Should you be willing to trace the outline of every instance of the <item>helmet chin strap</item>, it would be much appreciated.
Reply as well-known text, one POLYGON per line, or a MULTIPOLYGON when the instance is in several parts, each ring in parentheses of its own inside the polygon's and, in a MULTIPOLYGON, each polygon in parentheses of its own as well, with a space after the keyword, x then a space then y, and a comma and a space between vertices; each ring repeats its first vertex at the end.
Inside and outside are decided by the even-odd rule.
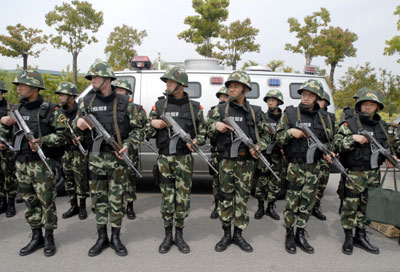
POLYGON ((240 97, 244 96, 244 93, 247 88, 243 88, 243 89, 240 94, 239 94, 236 96, 229 96, 229 102, 232 102, 236 100, 237 101, 240 97))
POLYGON ((177 92, 180 88, 182 86, 184 86, 178 83, 176 87, 174 88, 175 89, 170 92, 169 93, 167 89, 166 92, 168 94, 173 94, 177 92))
POLYGON ((20 96, 20 99, 27 99, 32 92, 35 88, 31 86, 29 86, 30 90, 26 93, 25 94, 20 96))
POLYGON ((101 85, 97 88, 93 88, 94 92, 100 92, 101 90, 101 89, 105 83, 106 79, 106 78, 103 77, 103 81, 101 85))

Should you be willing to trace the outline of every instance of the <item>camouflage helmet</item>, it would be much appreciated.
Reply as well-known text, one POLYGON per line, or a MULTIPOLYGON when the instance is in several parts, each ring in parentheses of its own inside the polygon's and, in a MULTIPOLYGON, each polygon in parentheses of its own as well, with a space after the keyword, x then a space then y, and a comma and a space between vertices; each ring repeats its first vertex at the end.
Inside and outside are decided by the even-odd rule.
POLYGON ((357 100, 361 95, 364 91, 368 91, 369 89, 365 87, 361 88, 358 90, 356 92, 353 96, 353 98, 357 100))
POLYGON ((356 106, 361 106, 361 103, 365 101, 371 101, 376 102, 379 106, 381 111, 384 107, 383 100, 383 96, 379 91, 375 90, 371 90, 366 88, 362 88, 363 90, 363 92, 361 93, 359 98, 356 104, 356 106))
POLYGON ((127 79, 119 79, 113 82, 113 86, 117 87, 115 88, 120 88, 125 90, 129 92, 131 95, 132 93, 131 85, 127 79))
POLYGON ((20 84, 24 84, 29 86, 38 88, 39 90, 44 89, 45 89, 43 79, 41 75, 41 74, 36 71, 30 70, 23 70, 22 72, 18 74, 12 82, 12 83, 16 85, 20 84))
POLYGON ((169 79, 174 81, 186 87, 188 87, 188 76, 185 70, 181 67, 173 67, 171 68, 166 70, 164 74, 160 79, 165 82, 169 79))
POLYGON ((57 94, 65 94, 73 96, 77 96, 78 94, 78 90, 76 86, 73 83, 69 82, 62 82, 57 88, 54 93, 57 94))
POLYGON ((0 91, 1 89, 2 93, 6 93, 7 91, 6 87, 3 81, 0 79, 0 91))
POLYGON ((251 92, 251 81, 249 75, 244 71, 234 71, 234 72, 230 74, 230 75, 225 83, 225 85, 228 89, 229 87, 230 82, 239 82, 248 87, 251 92))
POLYGON ((310 92, 315 94, 320 98, 322 98, 324 90, 322 85, 321 82, 318 81, 313 79, 309 79, 311 80, 308 80, 302 84, 297 92, 299 93, 297 94, 301 94, 303 90, 305 90, 310 91, 310 92))
POLYGON ((329 94, 325 91, 323 91, 322 99, 320 100, 325 100, 327 102, 327 106, 329 106, 331 104, 330 99, 330 98, 329 94))
POLYGON ((92 80, 92 76, 97 76, 105 78, 111 78, 111 80, 115 80, 116 78, 112 68, 108 63, 104 62, 96 62, 90 66, 89 70, 84 77, 88 80, 92 80))
POLYGON ((224 86, 222 87, 218 90, 216 94, 217 98, 219 98, 221 94, 223 94, 229 96, 229 94, 228 89, 224 86))
POLYGON ((267 102, 267 99, 270 98, 274 98, 278 100, 278 105, 280 105, 284 104, 283 97, 282 93, 278 90, 277 89, 273 89, 268 91, 263 100, 265 101, 263 102, 267 102))

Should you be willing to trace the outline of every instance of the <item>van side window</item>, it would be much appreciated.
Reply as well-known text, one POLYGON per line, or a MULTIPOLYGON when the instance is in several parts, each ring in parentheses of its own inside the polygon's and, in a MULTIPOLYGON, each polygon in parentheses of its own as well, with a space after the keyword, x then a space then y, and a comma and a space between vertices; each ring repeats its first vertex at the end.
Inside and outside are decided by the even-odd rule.
POLYGON ((254 82, 252 82, 251 85, 252 90, 248 93, 246 94, 246 98, 249 99, 256 99, 260 97, 260 91, 259 84, 254 82))
POLYGON ((301 97, 297 92, 301 86, 303 84, 301 83, 292 83, 289 85, 290 93, 290 97, 294 99, 300 99, 301 97))
POLYGON ((131 92, 132 90, 132 95, 134 95, 135 87, 135 77, 131 76, 118 76, 117 79, 120 80, 118 79, 123 79, 128 80, 129 84, 130 83, 132 87, 131 92))
POLYGON ((184 90, 187 94, 188 92, 189 97, 192 99, 200 98, 201 96, 201 84, 198 82, 189 82, 188 85, 184 90))

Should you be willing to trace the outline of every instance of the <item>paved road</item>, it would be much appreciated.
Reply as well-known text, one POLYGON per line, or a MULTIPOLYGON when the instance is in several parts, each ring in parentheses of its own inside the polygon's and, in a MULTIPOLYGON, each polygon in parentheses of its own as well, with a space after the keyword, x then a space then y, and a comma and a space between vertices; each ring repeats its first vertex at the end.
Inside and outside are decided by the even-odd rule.
MULTIPOLYGON (((59 228, 55 231, 57 254, 49 258, 44 256, 41 249, 30 256, 18 257, 18 250, 30 240, 30 230, 23 217, 24 204, 17 204, 17 216, 7 220, 4 215, 0 215, 0 271, 153 271, 255 271, 400 271, 399 258, 400 247, 395 239, 390 239, 371 229, 369 231, 372 242, 381 248, 381 255, 372 255, 355 247, 352 257, 342 254, 341 248, 344 237, 337 212, 338 208, 338 199, 336 193, 338 174, 331 177, 322 205, 328 219, 325 223, 311 217, 307 229, 310 235, 309 241, 316 251, 312 256, 299 250, 295 255, 287 254, 284 248, 285 231, 282 220, 273 222, 268 216, 258 221, 253 219, 257 206, 256 200, 252 198, 249 202, 251 221, 243 236, 254 246, 254 252, 249 254, 241 251, 237 246, 231 245, 225 252, 219 253, 214 251, 215 244, 223 234, 218 220, 210 220, 209 215, 212 208, 212 196, 208 194, 210 183, 203 181, 194 187, 192 198, 192 209, 184 230, 185 237, 193 252, 184 256, 174 246, 168 254, 162 255, 158 253, 158 246, 163 237, 162 221, 159 212, 160 196, 153 186, 142 184, 135 206, 138 218, 132 221, 124 219, 122 230, 122 238, 130 254, 126 257, 119 257, 110 249, 105 250, 100 256, 92 258, 87 256, 88 249, 95 243, 97 236, 93 213, 87 220, 81 221, 76 217, 67 220, 59 219, 59 228)), ((68 206, 68 197, 58 197, 57 204, 59 218, 68 206)), ((281 215, 283 207, 283 201, 279 201, 276 206, 281 215)))

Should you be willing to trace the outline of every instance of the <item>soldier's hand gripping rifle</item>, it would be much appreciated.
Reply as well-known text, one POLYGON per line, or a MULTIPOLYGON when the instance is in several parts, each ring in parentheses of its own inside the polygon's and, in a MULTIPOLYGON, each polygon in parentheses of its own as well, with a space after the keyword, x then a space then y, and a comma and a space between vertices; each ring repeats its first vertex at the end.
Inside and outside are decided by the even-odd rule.
POLYGON ((171 139, 169 147, 169 153, 171 154, 175 154, 176 152, 176 148, 178 140, 181 139, 186 143, 189 143, 193 150, 199 155, 202 160, 206 162, 211 169, 217 174, 218 174, 217 168, 216 170, 214 166, 213 166, 208 158, 205 154, 193 141, 190 135, 181 128, 181 127, 174 119, 171 115, 167 115, 163 114, 160 118, 167 124, 169 129, 172 129, 173 133, 170 137, 171 139))
POLYGON ((237 158, 238 150, 238 149, 241 143, 245 145, 250 149, 254 150, 257 156, 270 171, 279 182, 281 181, 280 179, 275 172, 274 172, 270 163, 256 147, 251 138, 247 137, 247 136, 239 126, 238 126, 233 117, 227 117, 222 121, 234 129, 233 133, 235 134, 235 138, 233 141, 231 148, 231 156, 235 157, 235 153, 237 158))
POLYGON ((78 137, 74 132, 67 119, 66 118, 62 118, 62 122, 67 126, 70 132, 72 139, 77 145, 82 155, 85 156, 87 155, 87 151, 84 148, 81 143, 78 139, 78 137))
POLYGON ((4 138, 0 136, 0 142, 4 144, 10 151, 15 152, 17 151, 15 150, 14 147, 11 146, 4 138))
POLYGON ((17 109, 12 109, 11 111, 11 115, 16 121, 20 130, 15 133, 15 137, 16 137, 14 149, 15 151, 19 151, 23 136, 33 145, 39 157, 45 165, 48 170, 49 171, 51 176, 55 176, 51 168, 48 163, 48 159, 44 153, 39 143, 38 142, 34 142, 35 138, 33 134, 23 118, 17 109))
POLYGON ((344 168, 344 166, 340 163, 339 159, 332 155, 332 153, 327 146, 328 145, 323 144, 318 138, 306 124, 301 123, 297 125, 299 129, 303 131, 307 138, 308 146, 306 161, 309 164, 314 162, 314 155, 316 150, 319 149, 323 154, 328 155, 332 158, 332 164, 354 184, 354 180, 349 176, 347 172, 348 170, 344 168))
POLYGON ((372 135, 371 133, 366 130, 363 129, 359 131, 359 134, 365 136, 367 139, 370 145, 372 154, 370 160, 371 168, 374 169, 378 168, 378 160, 379 154, 383 155, 393 166, 399 169, 400 169, 400 162, 395 159, 391 154, 389 150, 384 148, 372 135))
MULTIPOLYGON (((115 151, 115 152, 119 153, 120 149, 119 145, 118 144, 115 140, 106 130, 99 122, 94 115, 90 114, 88 114, 83 117, 83 118, 87 123, 89 126, 91 130, 95 129, 97 133, 96 139, 95 137, 92 150, 92 154, 97 157, 100 153, 100 148, 103 141, 104 141, 112 147, 115 151)), ((123 152, 124 153, 120 153, 120 155, 128 166, 132 168, 141 179, 143 177, 142 176, 138 170, 137 170, 133 164, 132 160, 129 158, 127 154, 123 152)))

